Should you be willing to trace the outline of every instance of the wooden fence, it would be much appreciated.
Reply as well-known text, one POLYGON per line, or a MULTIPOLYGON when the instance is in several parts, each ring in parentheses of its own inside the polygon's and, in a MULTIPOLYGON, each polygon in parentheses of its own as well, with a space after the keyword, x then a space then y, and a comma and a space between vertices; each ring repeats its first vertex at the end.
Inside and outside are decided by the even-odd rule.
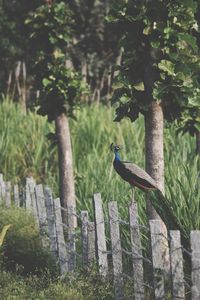
POLYGON ((132 272, 131 276, 134 287, 134 296, 130 299, 140 300, 145 299, 145 291, 147 287, 153 290, 154 298, 161 300, 168 299, 181 300, 186 299, 186 289, 190 294, 190 299, 195 300, 200 299, 200 231, 191 231, 190 239, 191 251, 184 249, 181 245, 180 232, 176 230, 167 231, 163 223, 158 220, 150 220, 148 229, 151 248, 151 253, 150 257, 144 257, 141 242, 141 226, 138 221, 137 203, 133 199, 128 207, 129 214, 129 218, 128 222, 121 220, 118 211, 117 202, 113 201, 108 203, 108 219, 105 220, 101 196, 100 194, 94 194, 93 198, 94 214, 94 222, 90 222, 87 211, 81 211, 79 215, 71 212, 72 216, 81 219, 78 223, 82 247, 81 253, 77 253, 76 244, 78 237, 75 229, 68 226, 62 223, 62 209, 59 198, 53 199, 51 188, 38 185, 37 186, 33 178, 27 178, 26 183, 23 189, 17 185, 11 186, 10 182, 4 182, 2 175, 0 173, 0 201, 7 207, 14 205, 17 207, 24 207, 32 212, 40 229, 43 245, 49 248, 53 257, 59 261, 61 275, 75 270, 77 258, 81 256, 81 262, 84 268, 90 268, 94 263, 98 265, 99 272, 104 279, 111 271, 113 278, 116 299, 125 299, 124 292, 124 277, 125 279, 123 256, 125 254, 131 256, 132 272), (191 282, 189 288, 184 277, 183 260, 183 251, 185 250, 191 259, 191 282), (129 228, 131 246, 129 250, 125 250, 122 246, 120 234, 120 227, 125 223, 129 228), (151 287, 144 279, 144 262, 148 262, 152 270, 153 285, 151 287), (105 227, 109 227, 110 235, 110 241, 108 244, 107 240, 105 227), (109 263, 108 256, 111 257, 112 264, 109 263), (68 234, 66 238, 66 231, 68 234))

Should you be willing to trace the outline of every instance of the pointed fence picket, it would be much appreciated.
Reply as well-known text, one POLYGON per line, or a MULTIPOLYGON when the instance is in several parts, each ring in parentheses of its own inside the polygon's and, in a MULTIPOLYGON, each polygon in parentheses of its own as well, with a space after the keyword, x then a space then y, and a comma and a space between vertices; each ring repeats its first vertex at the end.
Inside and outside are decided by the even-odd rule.
POLYGON ((99 270, 100 274, 104 277, 108 274, 108 266, 107 253, 107 249, 105 231, 105 226, 103 208, 102 203, 101 196, 98 192, 98 194, 94 194, 93 199, 94 210, 95 222, 96 243, 96 248, 98 260, 99 270))
POLYGON ((193 230, 195 231, 191 231, 190 239, 191 241, 192 259, 192 300, 199 300, 200 298, 200 231, 199 231, 193 230))
POLYGON ((140 300, 144 299, 144 288, 143 267, 143 261, 142 248, 140 234, 139 224, 138 219, 138 215, 137 204, 133 198, 129 206, 129 214, 130 232, 131 248, 132 254, 133 274, 134 282, 135 300, 140 300))
POLYGON ((44 195, 46 210, 47 216, 48 230, 48 234, 50 242, 50 251, 52 255, 53 258, 55 259, 57 255, 57 246, 56 227, 56 222, 54 213, 55 209, 53 197, 51 189, 49 187, 45 187, 44 190, 44 195))
POLYGON ((11 182, 5 182, 5 203, 6 207, 10 207, 11 205, 11 182))
MULTIPOLYGON (((59 262, 61 275, 74 270, 77 264, 76 259, 79 254, 82 258, 81 260, 84 268, 90 268, 93 264, 97 265, 101 276, 104 281, 110 273, 112 273, 116 300, 121 300, 126 299, 124 292, 124 270, 123 251, 121 239, 121 227, 124 223, 128 225, 130 236, 130 250, 126 253, 132 261, 132 270, 133 294, 131 299, 138 300, 145 300, 148 284, 144 279, 144 269, 143 265, 146 259, 143 255, 141 236, 141 226, 138 220, 137 203, 133 197, 128 207, 129 217, 129 222, 120 219, 117 202, 113 201, 108 203, 108 214, 104 214, 103 204, 100 194, 94 194, 93 198, 94 212, 94 222, 91 221, 88 211, 83 211, 78 215, 80 227, 80 236, 82 248, 81 253, 77 253, 76 247, 77 235, 76 230, 63 223, 61 211, 62 209, 59 198, 54 199, 51 189, 35 183, 34 178, 27 178, 24 188, 16 184, 12 187, 11 183, 5 181, 2 174, 0 174, 0 204, 6 207, 13 205, 17 207, 22 206, 32 212, 40 229, 44 248, 48 246, 53 258, 59 262), (107 231, 110 231, 110 235, 106 236, 107 231), (21 191, 23 191, 23 200, 21 197, 21 191), (108 220, 104 215, 108 215, 108 220), (72 240, 68 239, 71 235, 72 240)), ((154 278, 154 286, 149 287, 154 291, 154 299, 164 300, 168 298, 176 300, 182 300, 186 299, 186 289, 188 293, 184 276, 183 259, 183 250, 187 250, 191 258, 191 300, 200 300, 200 231, 196 230, 191 232, 190 240, 191 248, 191 252, 181 246, 180 232, 176 230, 171 230, 167 232, 166 228, 160 220, 150 220, 149 224, 150 238, 152 257, 152 262, 150 261, 152 268, 152 275, 154 278)), ((72 211, 72 218, 75 213, 72 211)))
POLYGON ((172 292, 174 300, 184 300, 185 298, 184 274, 183 267, 183 257, 181 245, 181 241, 180 232, 177 230, 171 230, 170 233, 170 255, 171 263, 172 283, 173 287, 172 292))
POLYGON ((82 243, 82 260, 83 266, 87 266, 88 264, 88 212, 86 211, 81 211, 81 221, 82 225, 81 229, 82 243))
POLYGON ((150 223, 151 241, 152 256, 153 270, 154 279, 155 299, 158 300, 164 300, 167 292, 169 293, 169 291, 167 291, 167 288, 170 283, 170 259, 169 254, 168 237, 166 228, 161 220, 150 220, 149 223, 150 223))
POLYGON ((13 191, 14 203, 16 207, 20 207, 20 199, 19 188, 18 184, 15 184, 14 187, 13 191))
POLYGON ((122 300, 124 299, 123 286, 123 270, 122 253, 121 240, 120 236, 119 223, 119 218, 118 213, 117 202, 111 201, 108 205, 109 210, 110 228, 111 243, 112 255, 113 270, 114 278, 114 284, 115 290, 116 300, 122 300))
MULTIPOLYGON (((37 224, 39 225, 38 211, 36 198, 36 194, 35 190, 36 184, 35 180, 31 177, 26 179, 26 191, 27 189, 28 196, 30 199, 30 208, 35 218, 37 224)), ((25 203, 27 202, 25 201, 24 201, 25 203)))
POLYGON ((95 247, 96 245, 95 240, 96 236, 95 235, 95 223, 93 222, 88 222, 87 227, 88 225, 87 232, 87 242, 88 246, 87 249, 88 253, 87 255, 88 261, 87 265, 90 266, 95 262, 96 256, 96 252, 95 247))
POLYGON ((65 243, 64 232, 62 224, 62 218, 61 211, 60 207, 61 207, 59 198, 56 198, 54 201, 55 213, 55 221, 56 227, 57 243, 58 255, 60 266, 61 275, 67 272, 68 272, 68 264, 67 251, 65 243))

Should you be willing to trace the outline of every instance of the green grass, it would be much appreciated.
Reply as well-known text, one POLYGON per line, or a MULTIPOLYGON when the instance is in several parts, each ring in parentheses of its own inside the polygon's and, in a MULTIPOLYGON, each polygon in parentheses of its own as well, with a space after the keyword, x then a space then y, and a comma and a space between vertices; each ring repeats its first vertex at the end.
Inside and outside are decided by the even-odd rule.
MULTIPOLYGON (((112 168, 113 155, 108 147, 112 141, 124 145, 121 155, 123 159, 132 161, 144 168, 144 126, 142 117, 132 125, 127 119, 120 123, 113 122, 115 112, 112 108, 101 106, 82 107, 76 114, 77 121, 70 120, 70 124, 73 149, 75 181, 78 212, 88 209, 91 219, 93 218, 92 199, 93 193, 101 192, 107 219, 107 204, 111 199, 118 202, 121 218, 128 221, 128 211, 127 206, 130 200, 131 192, 129 185, 122 181, 112 168)), ((30 175, 34 176, 38 183, 48 184, 53 188, 54 196, 58 197, 58 166, 56 149, 47 138, 47 134, 54 131, 54 124, 49 124, 46 119, 33 112, 24 115, 20 107, 8 101, 4 101, 0 106, 0 170, 4 175, 6 180, 14 182, 23 182, 26 176, 30 175)), ((187 233, 192 229, 200 229, 200 216, 199 159, 195 154, 195 140, 188 135, 177 136, 175 132, 175 125, 165 128, 165 172, 166 194, 177 217, 184 226, 187 233)), ((0 299, 85 299, 86 294, 88 299, 112 299, 113 293, 109 284, 101 286, 95 274, 86 278, 80 274, 78 278, 66 279, 71 281, 66 283, 57 278, 51 279, 50 275, 43 277, 32 276, 25 278, 15 274, 1 271, 0 278, 0 299)), ((138 203, 140 221, 143 225, 146 221, 144 193, 136 189, 136 200, 138 203)), ((130 250, 128 226, 122 225, 123 246, 130 250)), ((126 257, 125 271, 129 273, 130 263, 126 257)), ((21 224, 20 218, 18 224, 21 224)))
POLYGON ((70 275, 65 278, 56 277, 52 278, 48 271, 44 271, 40 276, 31 275, 24 277, 19 274, 12 272, 12 273, 1 269, 0 278, 0 295, 1 299, 8 300, 27 300, 31 299, 44 300, 44 299, 53 300, 57 299, 60 300, 82 300, 86 299, 91 300, 110 300, 114 299, 113 287, 110 279, 106 283, 100 281, 99 275, 95 271, 95 274, 87 274, 82 272, 70 275))
POLYGON ((1 153, 0 160, 0 171, 4 174, 6 179, 19 182, 27 176, 32 175, 39 180, 45 180, 48 173, 56 169, 55 158, 52 162, 52 151, 50 151, 46 136, 50 129, 50 127, 45 118, 42 118, 34 113, 28 113, 26 117, 19 106, 15 105, 12 102, 6 101, 0 105, 0 149, 1 153))
MULTIPOLYGON (((121 154, 123 159, 130 160, 144 168, 144 126, 142 117, 136 122, 132 124, 127 120, 117 123, 113 122, 114 116, 114 109, 102 106, 90 106, 80 108, 76 115, 78 121, 70 120, 70 124, 73 148, 75 181, 78 210, 87 209, 92 217, 92 195, 97 192, 101 192, 105 207, 110 200, 117 200, 122 218, 128 219, 127 205, 130 200, 131 192, 129 185, 122 181, 112 168, 113 155, 108 147, 112 141, 122 144, 124 148, 121 154)), ((33 175, 38 183, 42 182, 53 187, 54 196, 58 196, 58 172, 57 153, 56 149, 46 137, 49 132, 54 132, 54 124, 49 124, 46 119, 31 111, 25 116, 20 107, 8 101, 4 101, 0 106, 0 170, 7 180, 21 181, 28 175, 33 175)), ((200 228, 199 204, 200 200, 199 177, 199 160, 195 155, 195 140, 188 135, 177 136, 175 132, 175 126, 165 128, 165 172, 166 194, 177 216, 184 223, 188 231, 192 228, 200 228)), ((145 221, 145 204, 143 192, 136 190, 136 198, 139 208, 141 222, 145 221)))

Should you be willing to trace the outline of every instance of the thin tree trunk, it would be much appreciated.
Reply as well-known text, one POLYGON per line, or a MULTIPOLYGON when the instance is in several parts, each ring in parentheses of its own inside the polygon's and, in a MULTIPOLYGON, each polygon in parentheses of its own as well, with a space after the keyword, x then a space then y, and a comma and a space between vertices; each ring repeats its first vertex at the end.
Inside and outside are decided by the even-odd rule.
POLYGON ((26 87, 27 77, 26 64, 24 60, 22 63, 22 93, 20 101, 22 106, 23 111, 26 115, 27 111, 27 85, 26 87))
POLYGON ((81 73, 83 77, 83 79, 86 83, 87 81, 87 72, 88 74, 87 70, 88 66, 87 65, 87 61, 85 57, 83 59, 82 57, 81 64, 81 73))
POLYGON ((7 93, 6 94, 8 98, 10 95, 11 86, 12 80, 12 75, 13 71, 11 70, 10 69, 7 83, 7 93))
MULTIPOLYGON (((123 50, 122 46, 119 51, 118 55, 115 62, 115 66, 120 66, 122 62, 123 50)), ((115 70, 113 76, 113 78, 117 77, 119 74, 119 70, 115 70)))
MULTIPOLYGON (((145 139, 146 161, 146 170, 152 177, 156 181, 159 188, 164 194, 164 163, 163 140, 163 114, 162 107, 156 101, 152 101, 149 109, 145 116, 145 139)), ((147 195, 147 211, 149 219, 158 219, 160 218, 158 214, 150 202, 150 201, 147 195)))
POLYGON ((200 131, 199 131, 197 132, 196 133, 196 154, 200 156, 200 131))
POLYGON ((67 214, 65 212, 63 215, 64 219, 69 227, 76 227, 76 210, 75 189, 73 173, 73 167, 72 152, 70 135, 70 131, 67 116, 63 113, 56 117, 55 121, 56 129, 56 134, 58 141, 59 168, 60 182, 60 193, 61 203, 63 207, 67 210, 67 214), (68 214, 74 213, 73 217, 68 214))

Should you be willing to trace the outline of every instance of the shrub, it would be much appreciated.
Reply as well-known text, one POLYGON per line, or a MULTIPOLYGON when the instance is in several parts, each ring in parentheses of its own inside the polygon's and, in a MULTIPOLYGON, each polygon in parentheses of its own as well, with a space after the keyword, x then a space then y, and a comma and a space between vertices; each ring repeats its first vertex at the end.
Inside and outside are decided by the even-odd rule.
POLYGON ((62 300, 82 300, 86 299, 91 300, 110 300, 114 299, 113 288, 110 280, 106 281, 102 281, 97 273, 93 271, 90 275, 87 271, 87 273, 74 273, 67 275, 63 280, 62 278, 55 276, 54 280, 48 272, 42 272, 39 276, 35 275, 31 275, 24 277, 15 273, 1 270, 0 275, 0 299, 11 299, 20 300, 22 299, 53 300, 57 299, 62 300))
POLYGON ((18 268, 24 273, 31 272, 35 272, 50 266, 51 265, 50 254, 42 246, 39 230, 31 213, 27 212, 22 208, 13 208, 15 207, 8 208, 0 207, 0 228, 7 224, 12 224, 12 226, 6 235, 5 242, 2 248, 3 253, 2 258, 3 261, 9 269, 14 269, 18 268))

